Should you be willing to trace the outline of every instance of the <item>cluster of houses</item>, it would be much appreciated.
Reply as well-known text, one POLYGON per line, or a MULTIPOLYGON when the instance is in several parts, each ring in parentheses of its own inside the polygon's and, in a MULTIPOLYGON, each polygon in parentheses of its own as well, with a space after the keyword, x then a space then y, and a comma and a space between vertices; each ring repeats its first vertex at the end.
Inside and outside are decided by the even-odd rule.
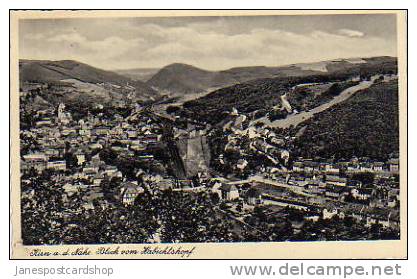
POLYGON ((315 173, 325 173, 338 174, 342 171, 349 173, 368 172, 382 174, 384 173, 388 175, 397 174, 399 173, 399 159, 394 157, 395 158, 390 158, 387 162, 373 161, 369 160, 369 158, 357 158, 355 157, 348 161, 328 162, 317 162, 310 159, 304 159, 298 160, 293 163, 292 169, 294 172, 315 173))
MULTIPOLYGON (((260 164, 259 170, 244 181, 231 181, 227 179, 210 178, 202 175, 196 177, 203 183, 198 183, 199 187, 193 187, 191 179, 178 180, 164 173, 152 175, 139 169, 135 179, 127 179, 122 170, 116 166, 104 161, 99 154, 104 147, 124 156, 132 156, 144 162, 161 165, 161 170, 165 167, 154 157, 152 150, 163 144, 161 140, 162 134, 161 128, 145 114, 136 114, 128 120, 120 115, 107 116, 90 114, 76 122, 62 103, 55 109, 38 110, 35 116, 35 125, 29 129, 21 131, 22 145, 24 151, 21 155, 21 170, 22 176, 33 168, 39 173, 49 170, 54 171, 53 181, 64 190, 64 202, 77 193, 83 192, 84 208, 89 209, 94 208, 94 201, 103 197, 102 184, 104 180, 119 179, 121 183, 116 195, 124 205, 132 205, 138 196, 149 190, 171 188, 178 191, 208 191, 217 195, 220 200, 227 203, 242 202, 247 206, 268 205, 293 208, 305 212, 306 219, 316 221, 320 218, 327 219, 336 215, 342 219, 349 216, 359 221, 365 221, 367 225, 378 223, 386 227, 399 227, 399 185, 391 178, 399 173, 399 159, 394 156, 386 162, 371 161, 367 158, 354 158, 348 161, 329 162, 325 161, 318 162, 308 159, 299 158, 289 166, 290 154, 285 145, 285 140, 268 128, 247 127, 248 120, 236 111, 231 112, 235 119, 223 126, 228 139, 224 151, 234 150, 240 155, 234 167, 235 173, 241 173, 250 167, 245 157, 250 151, 264 155, 272 164, 280 167, 265 167, 260 164), (375 184, 365 185, 351 178, 354 173, 371 173, 375 175, 375 184), (137 183, 141 180, 147 183, 137 183), (155 185, 155 189, 148 186, 155 185)), ((203 138, 206 134, 206 130, 199 130, 194 127, 190 130, 174 129, 175 138, 203 138)), ((223 164, 225 160, 222 153, 218 159, 223 164)), ((134 109, 139 111, 140 107, 134 109)))
MULTIPOLYGON (((99 153, 104 147, 109 148, 116 153, 126 156, 140 155, 135 157, 146 162, 157 163, 151 151, 161 143, 161 136, 157 126, 152 124, 148 117, 143 116, 135 121, 128 121, 120 115, 107 116, 90 114, 85 118, 75 121, 70 112, 66 111, 64 104, 59 104, 56 109, 52 108, 40 110, 34 115, 35 123, 30 129, 21 130, 21 157, 20 166, 22 175, 33 169, 40 173, 49 170, 53 171, 53 177, 56 184, 61 186, 69 196, 81 190, 86 190, 86 206, 91 206, 93 200, 102 196, 100 185, 103 180, 117 178, 123 181, 120 199, 126 204, 131 204, 133 199, 133 193, 141 193, 139 186, 132 187, 137 181, 128 181, 121 170, 114 165, 105 162, 100 158, 99 153), (124 183, 130 183, 128 188, 124 183)), ((164 179, 170 182, 173 179, 164 179)), ((161 179, 161 184, 166 183, 161 179)))
POLYGON ((349 216, 358 221, 364 221, 368 225, 379 223, 385 227, 398 228, 399 224, 399 208, 400 194, 398 184, 391 179, 379 178, 371 185, 363 185, 358 181, 335 175, 324 175, 307 178, 296 173, 288 174, 284 176, 271 178, 267 176, 262 177, 256 176, 240 181, 216 180, 211 187, 211 192, 217 194, 221 200, 228 203, 241 202, 249 206, 264 205, 270 205, 293 208, 304 212, 307 219, 317 221, 319 217, 328 219, 336 215, 341 219, 349 216), (311 212, 315 212, 314 217, 313 219, 311 212))
POLYGON ((336 215, 342 219, 349 215, 358 221, 364 221, 368 226, 378 222, 385 227, 398 228, 399 224, 399 183, 397 179, 399 172, 399 158, 394 154, 385 162, 372 160, 368 158, 353 158, 349 160, 316 160, 301 158, 291 158, 286 143, 291 138, 276 134, 271 128, 244 125, 249 121, 234 109, 229 120, 223 127, 226 143, 224 147, 225 154, 220 154, 217 160, 223 165, 232 162, 232 170, 238 175, 245 171, 249 178, 239 183, 226 180, 216 181, 211 184, 211 191, 216 194, 224 202, 232 204, 236 202, 251 206, 260 205, 272 205, 282 207, 288 207, 303 211, 308 220, 328 219, 336 215), (249 169, 248 157, 250 153, 260 154, 270 162, 259 162, 257 169, 249 169), (365 174, 371 174, 374 178, 374 182, 369 184, 354 179, 355 175, 365 174), (234 162, 232 158, 226 158, 226 153, 232 151, 240 158, 234 162), (266 185, 274 190, 269 191, 259 185, 266 185))

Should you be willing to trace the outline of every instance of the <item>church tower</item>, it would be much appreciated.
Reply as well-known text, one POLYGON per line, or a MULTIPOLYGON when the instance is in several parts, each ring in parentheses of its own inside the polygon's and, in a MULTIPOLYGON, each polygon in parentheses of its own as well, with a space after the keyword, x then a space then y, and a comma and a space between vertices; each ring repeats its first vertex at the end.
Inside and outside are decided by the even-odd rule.
POLYGON ((65 110, 65 105, 62 103, 60 103, 58 107, 58 115, 57 115, 60 120, 64 119, 65 117, 66 119, 65 110))

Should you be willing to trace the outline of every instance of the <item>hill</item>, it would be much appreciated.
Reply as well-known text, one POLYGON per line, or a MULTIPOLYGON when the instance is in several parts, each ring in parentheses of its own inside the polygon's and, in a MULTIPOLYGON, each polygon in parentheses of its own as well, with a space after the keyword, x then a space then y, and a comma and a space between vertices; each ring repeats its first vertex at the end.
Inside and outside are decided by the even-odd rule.
POLYGON ((198 68, 191 65, 176 63, 164 67, 148 80, 147 84, 158 90, 178 94, 198 93, 247 82, 252 80, 268 78, 301 77, 316 75, 342 74, 357 75, 368 70, 372 71, 379 67, 383 69, 396 65, 396 57, 385 57, 343 59, 306 63, 294 64, 285 66, 271 67, 260 66, 238 67, 220 71, 209 71, 198 68))
POLYGON ((147 81, 155 75, 160 69, 156 68, 138 68, 134 69, 125 69, 117 70, 113 71, 121 75, 129 78, 136 81, 140 81, 145 82, 147 81))
POLYGON ((386 160, 390 154, 399 151, 399 121, 398 98, 398 86, 397 81, 390 81, 386 83, 379 83, 375 84, 369 88, 357 93, 347 100, 323 112, 316 115, 311 119, 304 122, 301 128, 303 131, 294 143, 295 147, 295 154, 309 158, 317 156, 327 158, 351 158, 355 156, 361 157, 365 156, 381 160, 386 160))
MULTIPOLYGON (((344 60, 340 62, 329 62, 329 71, 316 73, 313 75, 303 75, 307 72, 293 72, 294 76, 287 71, 288 76, 252 80, 247 82, 223 88, 216 90, 201 98, 184 103, 184 108, 183 113, 187 116, 200 121, 207 121, 211 123, 216 123, 221 122, 234 107, 240 112, 245 114, 260 113, 264 115, 274 107, 281 104, 281 96, 291 91, 294 86, 302 84, 315 83, 344 82, 355 77, 362 77, 364 80, 375 74, 397 73, 397 63, 395 58, 383 58, 371 58, 362 63, 351 63, 344 60)), ((305 100, 297 100, 299 107, 304 107, 303 102, 307 100, 308 94, 304 94, 305 100)), ((325 99, 323 94, 320 99, 325 99)))
POLYGON ((148 85, 156 88, 162 91, 167 91, 173 93, 181 93, 183 94, 200 92, 216 85, 221 85, 224 83, 216 81, 216 73, 200 69, 191 65, 176 63, 167 66, 158 71, 152 78, 147 81, 148 85))
POLYGON ((146 84, 160 90, 165 90, 174 93, 182 94, 195 93, 216 89, 257 79, 264 78, 295 76, 304 76, 319 73, 311 70, 304 70, 296 66, 274 67, 257 66, 232 68, 227 70, 219 71, 208 71, 189 65, 176 63, 166 66, 153 76, 146 84))
POLYGON ((238 82, 243 82, 263 78, 283 77, 298 76, 305 76, 317 74, 320 72, 316 70, 304 69, 295 63, 294 65, 274 67, 257 66, 247 67, 242 67, 232 68, 224 71, 218 72, 221 74, 233 79, 238 82))
POLYGON ((261 78, 283 77, 290 76, 304 76, 317 73, 316 71, 304 70, 297 66, 273 67, 256 66, 250 67, 243 67, 233 68, 222 71, 208 71, 186 64, 174 63, 163 68, 148 80, 147 84, 161 91, 167 91, 173 94, 180 94, 199 93, 237 84, 244 82, 261 78))
POLYGON ((75 80, 82 83, 90 84, 109 83, 118 86, 124 86, 129 85, 135 88, 136 94, 138 98, 149 97, 157 94, 155 91, 144 83, 140 81, 136 81, 113 72, 96 68, 86 64, 71 60, 54 61, 38 60, 19 60, 19 78, 21 83, 26 82, 44 82, 48 83, 53 82, 59 82, 65 80, 75 80))
POLYGON ((132 80, 110 71, 99 69, 86 64, 71 60, 54 61, 32 60, 22 60, 19 62, 20 78, 21 81, 54 81, 66 79, 76 79, 85 82, 93 83, 110 82, 120 85, 125 84, 132 80))

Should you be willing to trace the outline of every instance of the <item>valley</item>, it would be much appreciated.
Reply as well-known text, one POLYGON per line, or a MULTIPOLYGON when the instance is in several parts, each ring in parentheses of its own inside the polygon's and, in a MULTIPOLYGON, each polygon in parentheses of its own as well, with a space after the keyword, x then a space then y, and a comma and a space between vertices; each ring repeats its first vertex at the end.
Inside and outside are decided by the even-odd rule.
POLYGON ((159 69, 109 72, 74 61, 20 61, 20 124, 22 205, 25 221, 23 242, 28 245, 53 244, 59 241, 66 244, 95 243, 212 242, 399 239, 399 187, 398 80, 396 59, 391 57, 342 59, 275 67, 242 67, 219 71, 207 71, 190 65, 175 63, 159 69), (35 216, 46 216, 37 231, 35 216))

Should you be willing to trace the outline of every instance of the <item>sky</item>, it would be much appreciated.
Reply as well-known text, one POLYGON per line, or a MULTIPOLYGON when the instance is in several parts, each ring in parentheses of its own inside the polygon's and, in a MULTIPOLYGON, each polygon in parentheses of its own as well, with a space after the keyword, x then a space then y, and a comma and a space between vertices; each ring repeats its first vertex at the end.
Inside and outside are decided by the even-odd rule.
POLYGON ((139 68, 160 68, 172 63, 185 63, 209 70, 222 70, 234 67, 253 66, 276 66, 341 58, 368 57, 385 55, 397 56, 396 29, 396 17, 392 14, 368 14, 364 15, 307 15, 277 16, 179 17, 129 18, 83 18, 61 19, 22 19, 19 23, 19 59, 56 60, 75 60, 100 68, 109 70, 139 68))

